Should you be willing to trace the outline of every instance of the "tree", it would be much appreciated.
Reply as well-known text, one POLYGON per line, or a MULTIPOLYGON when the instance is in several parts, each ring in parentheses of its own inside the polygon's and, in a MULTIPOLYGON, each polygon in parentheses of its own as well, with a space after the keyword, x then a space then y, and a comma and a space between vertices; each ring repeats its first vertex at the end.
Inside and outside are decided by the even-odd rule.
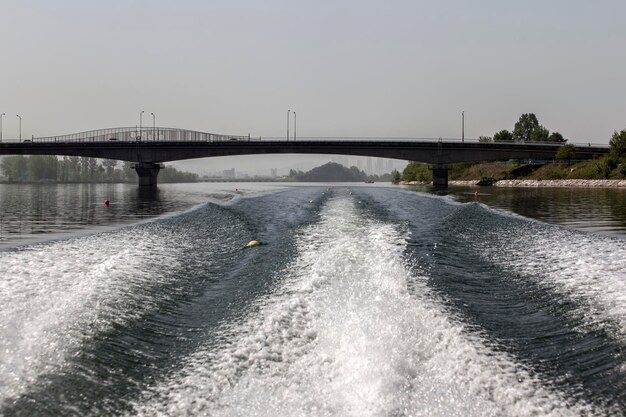
POLYGON ((491 137, 487 136, 479 136, 478 141, 481 143, 486 143, 493 142, 493 139, 491 137))
POLYGON ((609 144, 610 150, 613 155, 618 158, 625 154, 626 154, 626 128, 620 132, 615 131, 610 140, 609 144))
POLYGON ((530 142, 532 137, 533 132, 540 127, 537 117, 532 113, 528 113, 526 114, 522 114, 519 119, 515 124, 512 134, 514 142, 530 142))
POLYGON ((30 178, 35 181, 46 180, 56 181, 57 177, 58 165, 58 158, 54 155, 34 155, 27 158, 27 167, 30 178))
POLYGON ((512 142, 513 140, 513 136, 511 132, 505 129, 494 134, 493 139, 494 142, 512 142))
POLYGON ((392 178, 392 182, 393 184, 397 184, 401 181, 402 177, 400 173, 397 169, 393 169, 392 173, 391 171, 392 178))
POLYGON ((561 146, 556 153, 556 159, 559 160, 565 160, 569 162, 570 161, 574 158, 576 153, 576 149, 574 145, 570 144, 566 144, 562 146, 561 146))
POLYGON ((114 172, 118 162, 117 160, 107 159, 106 159, 102 161, 102 164, 105 170, 106 180, 112 182, 114 181, 114 172))
POLYGON ((601 177, 605 179, 609 179, 612 171, 617 165, 616 161, 610 157, 604 157, 596 162, 596 169, 598 173, 601 177))
POLYGON ((566 140, 559 132, 552 132, 547 139, 548 142, 564 143, 567 142, 567 138, 566 140))
POLYGON ((96 158, 88 157, 90 158, 86 158, 87 170, 87 181, 97 181, 98 162, 96 158))
POLYGON ((28 160, 25 156, 21 155, 14 156, 8 156, 3 158, 0 164, 0 168, 5 176, 8 178, 9 182, 25 180, 29 179, 28 178, 28 167, 27 169, 28 160))
POLYGON ((416 162, 410 162, 404 169, 402 174, 402 178, 406 181, 416 181, 427 182, 432 180, 432 173, 430 169, 427 164, 416 162))
POLYGON ((531 133, 530 140, 532 142, 544 142, 548 141, 548 138, 550 134, 548 129, 541 125, 538 126, 538 127, 534 129, 531 133))
POLYGON ((180 171, 175 168, 171 166, 165 166, 161 171, 159 175, 159 181, 163 183, 189 182, 194 182, 198 180, 198 175, 194 173, 180 171))
POLYGON ((133 167, 133 163, 128 161, 124 161, 122 170, 125 180, 130 182, 135 181, 136 181, 137 175, 135 170, 133 167))
POLYGON ((72 156, 68 158, 66 165, 67 172, 67 176, 68 180, 73 181, 80 181, 81 177, 81 158, 76 156, 72 156))

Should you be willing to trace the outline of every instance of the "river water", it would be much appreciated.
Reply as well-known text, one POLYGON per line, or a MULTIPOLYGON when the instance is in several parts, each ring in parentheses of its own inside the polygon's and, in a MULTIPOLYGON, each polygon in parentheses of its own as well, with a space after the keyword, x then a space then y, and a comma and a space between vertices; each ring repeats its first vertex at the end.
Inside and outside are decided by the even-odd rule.
POLYGON ((476 200, 471 189, 453 189, 445 196, 422 189, 347 184, 292 186, 281 184, 185 184, 160 186, 158 192, 146 194, 131 185, 0 185, 0 416, 191 416, 464 416, 623 415, 626 409, 626 196, 623 190, 482 188, 476 200), (242 247, 253 238, 263 245, 248 249, 242 247))

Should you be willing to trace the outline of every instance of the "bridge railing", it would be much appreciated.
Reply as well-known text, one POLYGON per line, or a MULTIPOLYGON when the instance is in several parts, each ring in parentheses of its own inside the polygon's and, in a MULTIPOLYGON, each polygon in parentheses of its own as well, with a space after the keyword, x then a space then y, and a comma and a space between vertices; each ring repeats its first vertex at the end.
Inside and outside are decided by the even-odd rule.
POLYGON ((249 141, 251 137, 245 136, 227 135, 180 129, 157 127, 145 127, 140 129, 137 127, 125 127, 119 128, 101 129, 65 135, 42 137, 34 137, 30 140, 24 140, 39 143, 81 143, 104 142, 110 143, 119 142, 170 142, 174 141, 187 142, 211 142, 234 141, 249 141))
MULTIPOLYGON (((300 141, 331 141, 354 142, 383 141, 408 142, 479 143, 478 139, 467 138, 463 140, 459 138, 420 138, 398 137, 300 137, 296 139, 283 137, 256 137, 218 134, 184 129, 157 127, 136 127, 129 127, 100 129, 64 135, 41 137, 34 137, 22 140, 24 143, 108 143, 113 144, 117 142, 149 143, 158 142, 192 142, 257 141, 287 141, 296 143, 300 141)), ((490 142, 499 145, 541 145, 560 146, 564 143, 550 142, 533 142, 525 143, 504 141, 490 142)), ((584 143, 566 142, 578 146, 607 146, 589 142, 584 143)), ((4 142, 16 142, 17 140, 9 140, 5 139, 4 142)))
MULTIPOLYGON (((407 142, 425 142, 430 143, 434 142, 451 143, 473 143, 471 144, 483 143, 486 145, 492 144, 505 145, 509 144, 514 145, 540 145, 561 146, 565 144, 571 144, 577 146, 606 146, 603 144, 599 144, 591 142, 555 142, 543 141, 527 142, 497 141, 483 142, 476 138, 440 138, 410 137, 360 137, 356 136, 344 137, 332 136, 334 137, 312 137, 298 136, 295 142, 302 141, 331 141, 354 142, 382 141, 407 142)), ((287 141, 287 137, 263 137, 262 140, 267 141, 287 141)), ((293 138, 289 138, 289 142, 294 142, 293 138)))

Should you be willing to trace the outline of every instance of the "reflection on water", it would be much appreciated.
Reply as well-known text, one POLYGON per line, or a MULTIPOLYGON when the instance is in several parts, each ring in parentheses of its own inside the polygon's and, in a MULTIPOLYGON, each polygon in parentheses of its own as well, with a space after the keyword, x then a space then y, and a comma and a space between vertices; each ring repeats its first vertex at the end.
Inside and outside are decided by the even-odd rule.
POLYGON ((178 212, 208 201, 223 202, 247 194, 285 188, 289 184, 273 183, 183 183, 179 184, 160 184, 157 189, 141 188, 134 184, 0 184, 0 250, 37 241, 64 238, 72 235, 104 230, 169 213, 178 212), (108 199, 111 204, 107 207, 103 202, 108 199))
MULTIPOLYGON (((559 224, 578 229, 626 237, 626 189, 614 188, 505 188, 493 187, 479 187, 477 200, 492 207, 512 212, 526 217, 540 220, 549 223, 559 224)), ((454 187, 448 191, 460 201, 467 202, 475 200, 473 193, 476 188, 454 187)))
POLYGON ((160 215, 164 213, 183 209, 194 203, 187 198, 176 198, 176 192, 171 189, 143 190, 136 186, 127 184, 0 184, 0 247, 12 246, 16 244, 27 243, 55 234, 87 228, 96 230, 134 221, 138 219, 160 215), (111 200, 108 207, 103 204, 105 199, 111 200))
MULTIPOLYGON (((146 189, 130 184, 0 184, 0 249, 44 239, 54 239, 68 234, 98 231, 143 219, 183 210, 197 204, 209 201, 224 201, 246 194, 285 188, 294 184, 264 183, 195 183, 191 184, 164 184, 155 189, 146 189), (105 199, 111 200, 108 208, 104 204, 105 199)), ((626 237, 626 189, 606 188, 516 188, 479 187, 477 200, 492 207, 550 223, 559 224, 578 229, 626 237)), ((437 190, 436 194, 447 194, 462 202, 475 201, 474 192, 477 188, 461 187, 452 187, 444 192, 437 190)), ((433 192, 431 187, 410 186, 416 191, 433 192)), ((362 184, 341 184, 346 186, 357 187, 362 184)))

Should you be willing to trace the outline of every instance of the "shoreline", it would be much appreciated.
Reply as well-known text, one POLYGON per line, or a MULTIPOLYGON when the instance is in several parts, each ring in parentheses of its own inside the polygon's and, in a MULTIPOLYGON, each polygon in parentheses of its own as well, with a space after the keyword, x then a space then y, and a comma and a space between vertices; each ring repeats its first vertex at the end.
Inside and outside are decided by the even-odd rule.
MULTIPOLYGON (((479 180, 451 180, 447 182, 449 186, 485 187, 535 188, 541 187, 550 188, 559 188, 626 188, 626 180, 611 180, 589 179, 572 179, 550 180, 519 180, 499 180, 488 186, 484 186, 478 185, 479 180)), ((416 181, 404 182, 403 180, 402 185, 431 185, 431 182, 422 182, 416 181)))
MULTIPOLYGON (((626 188, 626 180, 616 180, 584 179, 563 179, 559 180, 499 180, 490 186, 497 187, 504 187, 533 188, 542 187, 583 188, 626 188)), ((449 181, 448 185, 459 186, 465 186, 478 187, 479 180, 471 180, 469 181, 449 181)))

